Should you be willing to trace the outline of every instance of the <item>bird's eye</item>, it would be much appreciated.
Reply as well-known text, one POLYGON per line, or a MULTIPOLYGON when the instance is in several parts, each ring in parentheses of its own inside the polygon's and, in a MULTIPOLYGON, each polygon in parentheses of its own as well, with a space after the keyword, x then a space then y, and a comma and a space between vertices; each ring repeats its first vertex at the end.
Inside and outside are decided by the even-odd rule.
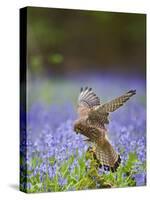
POLYGON ((78 128, 76 128, 76 132, 80 132, 80 129, 78 128))

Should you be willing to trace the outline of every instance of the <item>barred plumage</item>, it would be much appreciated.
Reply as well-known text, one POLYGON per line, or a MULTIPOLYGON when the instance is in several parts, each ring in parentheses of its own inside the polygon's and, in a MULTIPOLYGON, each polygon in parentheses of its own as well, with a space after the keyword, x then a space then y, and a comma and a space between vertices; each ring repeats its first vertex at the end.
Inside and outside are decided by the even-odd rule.
POLYGON ((90 88, 86 87, 85 89, 81 88, 80 93, 78 100, 78 102, 79 106, 84 105, 86 107, 93 108, 91 107, 100 105, 100 100, 92 90, 92 88, 90 88))
POLYGON ((105 128, 105 124, 109 123, 108 116, 109 116, 109 112, 113 112, 114 111, 120 107, 131 97, 136 94, 136 90, 131 90, 123 95, 109 102, 102 105, 100 105, 100 100, 92 90, 91 88, 86 87, 85 89, 81 88, 80 94, 78 100, 78 109, 79 119, 75 121, 74 128, 75 132, 80 133, 87 137, 88 138, 87 140, 91 142, 95 145, 95 151, 93 151, 93 153, 100 164, 104 166, 104 169, 115 171, 119 165, 121 161, 119 154, 115 151, 113 147, 110 143, 107 136, 107 129, 105 128))

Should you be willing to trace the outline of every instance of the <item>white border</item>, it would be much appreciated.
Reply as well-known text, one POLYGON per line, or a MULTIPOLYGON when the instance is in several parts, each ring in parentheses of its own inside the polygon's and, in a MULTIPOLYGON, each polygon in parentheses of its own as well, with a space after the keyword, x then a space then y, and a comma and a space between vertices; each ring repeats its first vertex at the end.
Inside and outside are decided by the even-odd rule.
MULTIPOLYGON (((116 189, 109 189, 86 191, 53 193, 31 194, 25 194, 17 191, 16 186, 19 180, 18 168, 19 168, 19 118, 19 111, 18 107, 19 103, 19 8, 26 6, 56 7, 59 8, 67 8, 108 11, 126 12, 141 13, 147 13, 147 25, 150 24, 149 15, 150 17, 150 7, 148 4, 149 0, 107 0, 103 1, 87 0, 78 0, 74 1, 68 0, 21 0, 23 1, 16 0, 10 1, 6 0, 1 2, 0 11, 0 49, 1 47, 0 56, 1 54, 0 65, 0 103, 0 153, 0 195, 1 199, 5 198, 6 199, 16 200, 21 199, 59 199, 90 199, 94 198, 105 199, 109 198, 112 199, 146 199, 150 191, 150 180, 149 169, 148 172, 148 187, 140 187, 116 189)), ((148 144, 147 157, 148 170, 150 167, 150 159, 149 146, 148 144)), ((149 75, 149 61, 147 56, 147 81, 150 77, 149 75)), ((148 56, 149 48, 150 40, 147 37, 147 54, 148 56)), ((147 133, 147 143, 150 144, 149 131, 147 133)), ((147 26, 148 33, 147 36, 149 36, 150 30, 149 26, 147 26)), ((147 103, 150 100, 148 92, 147 93, 147 103)), ((150 131, 150 123, 147 123, 147 127, 150 131)), ((150 110, 149 103, 146 108, 150 110)), ((150 120, 149 112, 147 122, 150 120)), ((149 80, 146 87, 149 88, 149 80)))

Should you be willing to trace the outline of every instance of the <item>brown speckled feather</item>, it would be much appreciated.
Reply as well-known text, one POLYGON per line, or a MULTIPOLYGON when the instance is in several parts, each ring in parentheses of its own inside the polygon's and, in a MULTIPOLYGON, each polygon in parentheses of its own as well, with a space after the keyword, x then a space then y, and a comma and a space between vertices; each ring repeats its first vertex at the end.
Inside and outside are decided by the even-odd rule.
POLYGON ((119 97, 118 97, 115 99, 109 102, 102 105, 100 105, 96 107, 88 113, 89 119, 90 120, 92 124, 96 124, 97 122, 100 126, 104 126, 104 124, 108 124, 109 122, 108 118, 109 112, 113 112, 114 111, 122 106, 123 106, 124 103, 129 100, 129 98, 136 94, 136 91, 134 90, 130 90, 130 91, 119 97))
POLYGON ((79 119, 75 121, 74 128, 74 129, 76 133, 80 133, 87 137, 89 142, 90 141, 95 145, 95 149, 94 153, 96 158, 100 164, 104 166, 104 169, 115 171, 119 165, 121 161, 119 154, 115 151, 113 147, 110 143, 107 137, 107 131, 105 127, 105 124, 109 123, 108 118, 109 112, 113 112, 114 111, 123 105, 129 98, 135 94, 136 94, 136 90, 131 90, 123 95, 105 104, 101 105, 100 104, 100 100, 92 90, 91 88, 84 88, 86 89, 81 88, 81 91, 78 100, 78 109, 79 119))
POLYGON ((109 113, 107 112, 112 112, 119 108, 120 107, 127 101, 131 98, 129 97, 131 97, 136 94, 136 90, 131 90, 129 91, 123 95, 119 97, 118 97, 111 101, 102 105, 102 106, 97 107, 96 110, 101 112, 105 112, 109 113))
POLYGON ((86 88, 81 88, 80 93, 78 100, 78 107, 77 111, 79 115, 80 118, 88 115, 89 112, 95 107, 100 105, 100 100, 92 90, 91 88, 85 87, 86 88))
POLYGON ((121 160, 120 161, 120 157, 119 154, 115 151, 113 147, 106 138, 105 138, 103 142, 103 145, 101 145, 98 143, 96 143, 96 148, 95 152, 97 160, 101 163, 100 164, 104 166, 105 167, 107 166, 108 171, 110 168, 113 171, 115 171, 119 165, 121 160))
POLYGON ((120 157, 116 152, 112 146, 109 142, 107 138, 107 133, 106 129, 94 127, 88 124, 88 123, 86 120, 86 118, 81 119, 77 120, 74 126, 75 131, 80 133, 87 137, 90 140, 87 140, 91 142, 94 144, 95 148, 95 152, 92 153, 94 153, 96 158, 100 164, 101 165, 102 165, 108 170, 110 170, 115 171, 119 165, 120 161, 120 157))

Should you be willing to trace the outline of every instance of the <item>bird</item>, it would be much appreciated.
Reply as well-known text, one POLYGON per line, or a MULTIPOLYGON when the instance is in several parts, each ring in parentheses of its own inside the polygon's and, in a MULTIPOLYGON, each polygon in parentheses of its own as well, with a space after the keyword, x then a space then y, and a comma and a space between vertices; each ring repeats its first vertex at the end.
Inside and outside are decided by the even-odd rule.
POLYGON ((132 96, 136 94, 136 90, 130 90, 122 95, 110 101, 103 104, 101 104, 100 99, 94 92, 92 88, 86 87, 81 87, 80 93, 78 98, 77 109, 78 117, 75 121, 73 130, 74 128, 75 133, 80 134, 86 136, 85 140, 91 144, 92 144, 92 148, 90 145, 88 149, 90 152, 93 148, 93 154, 95 159, 99 162, 100 167, 104 166, 104 170, 115 172, 118 168, 121 162, 121 158, 119 154, 114 148, 111 143, 108 137, 108 132, 106 126, 109 122, 109 114, 115 111, 119 108, 124 105, 124 103, 128 101, 132 96))

